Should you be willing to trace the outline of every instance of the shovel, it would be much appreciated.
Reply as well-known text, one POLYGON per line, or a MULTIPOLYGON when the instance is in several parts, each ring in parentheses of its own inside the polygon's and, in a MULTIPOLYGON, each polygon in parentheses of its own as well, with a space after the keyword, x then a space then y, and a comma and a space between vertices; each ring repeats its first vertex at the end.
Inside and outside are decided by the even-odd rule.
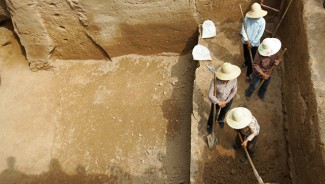
MULTIPOLYGON (((247 157, 254 173, 255 177, 257 180, 259 184, 279 184, 277 183, 264 183, 262 179, 258 173, 254 165, 248 152, 246 147, 243 147, 247 157)), ((241 141, 242 143, 243 141, 243 139, 239 131, 237 131, 239 137, 241 141)))
MULTIPOLYGON (((219 139, 218 138, 215 134, 215 114, 216 104, 214 104, 213 115, 212 133, 207 136, 207 137, 209 148, 213 148, 215 145, 219 143, 219 139)), ((221 108, 219 108, 217 116, 218 117, 220 113, 221 108)))
MULTIPOLYGON (((216 104, 214 104, 213 109, 213 116, 212 129, 212 133, 209 135, 207 137, 209 148, 213 148, 219 141, 218 137, 216 137, 215 132, 215 118, 216 104)), ((214 96, 216 96, 216 75, 214 71, 214 96)), ((220 107, 217 115, 218 116, 219 116, 221 108, 220 107)), ((211 71, 212 67, 207 66, 210 71, 211 71)))

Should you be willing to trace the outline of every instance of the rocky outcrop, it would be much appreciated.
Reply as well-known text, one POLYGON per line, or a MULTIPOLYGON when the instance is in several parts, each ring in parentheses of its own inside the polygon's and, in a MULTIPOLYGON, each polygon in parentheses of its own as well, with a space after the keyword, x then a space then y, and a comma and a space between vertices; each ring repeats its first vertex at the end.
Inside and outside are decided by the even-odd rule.
POLYGON ((19 36, 22 45, 26 51, 26 56, 30 64, 31 70, 36 71, 41 69, 45 69, 45 70, 50 68, 49 60, 50 54, 54 47, 52 39, 50 38, 43 20, 40 13, 37 8, 37 1, 30 1, 10 0, 6 0, 7 6, 10 12, 15 31, 19 36))

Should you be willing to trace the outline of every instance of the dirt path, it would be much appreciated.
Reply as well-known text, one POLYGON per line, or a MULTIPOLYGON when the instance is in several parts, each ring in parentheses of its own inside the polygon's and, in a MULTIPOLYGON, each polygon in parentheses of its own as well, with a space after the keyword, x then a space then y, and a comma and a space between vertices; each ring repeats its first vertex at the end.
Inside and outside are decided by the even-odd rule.
MULTIPOLYGON (((290 183, 289 172, 287 164, 287 150, 284 135, 284 128, 282 120, 281 81, 280 68, 278 68, 273 75, 269 88, 267 92, 265 102, 260 101, 256 95, 248 102, 244 97, 244 91, 248 85, 245 81, 245 77, 246 69, 242 69, 242 72, 238 80, 238 92, 233 103, 232 108, 239 106, 244 106, 251 110, 253 114, 257 119, 261 127, 261 130, 258 139, 255 157, 253 161, 257 170, 265 182, 290 183)), ((199 136, 203 143, 206 144, 206 124, 210 109, 210 103, 207 96, 209 85, 212 75, 206 68, 201 68, 208 64, 218 68, 224 62, 230 62, 239 66, 243 64, 242 48, 238 32, 240 25, 236 23, 225 23, 222 25, 218 25, 219 31, 217 37, 209 40, 200 40, 200 43, 208 47, 213 57, 213 62, 201 62, 201 66, 197 71, 196 77, 198 88, 202 88, 199 94, 195 94, 200 104, 198 113, 202 119, 199 122, 199 136)), ((202 155, 202 161, 200 161, 200 167, 205 170, 202 174, 202 182, 207 183, 257 183, 253 173, 249 164, 242 164, 239 160, 244 154, 244 150, 234 151, 230 150, 231 145, 234 143, 236 132, 227 125, 222 130, 217 126, 217 134, 222 142, 213 149, 208 149, 207 145, 203 145, 202 155)))

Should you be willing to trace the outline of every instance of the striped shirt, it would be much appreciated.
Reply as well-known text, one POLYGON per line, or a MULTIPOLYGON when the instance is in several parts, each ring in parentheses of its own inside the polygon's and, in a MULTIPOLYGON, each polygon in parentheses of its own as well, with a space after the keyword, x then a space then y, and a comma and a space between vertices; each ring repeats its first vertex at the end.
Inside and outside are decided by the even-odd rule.
POLYGON ((234 97, 237 92, 237 79, 229 80, 227 84, 224 84, 222 80, 217 79, 216 84, 217 82, 217 88, 216 95, 218 96, 214 96, 214 79, 212 79, 211 82, 209 92, 209 98, 212 103, 216 104, 220 101, 226 101, 227 103, 234 97))
POLYGON ((260 44, 260 40, 264 32, 266 23, 264 18, 251 18, 245 17, 242 26, 241 32, 242 38, 242 42, 244 43, 249 39, 252 46, 254 47, 258 47, 260 44), (247 33, 245 33, 244 24, 246 25, 247 33), (247 34, 249 35, 247 39, 247 34))

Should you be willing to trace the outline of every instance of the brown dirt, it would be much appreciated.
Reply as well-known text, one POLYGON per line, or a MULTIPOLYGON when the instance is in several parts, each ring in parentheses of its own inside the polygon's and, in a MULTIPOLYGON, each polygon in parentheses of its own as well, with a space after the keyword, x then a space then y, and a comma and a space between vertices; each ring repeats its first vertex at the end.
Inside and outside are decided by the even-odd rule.
POLYGON ((112 59, 114 62, 89 60, 85 61, 55 61, 53 71, 31 72, 18 43, 10 29, 0 28, 1 35, 8 35, 4 41, 9 43, 2 46, 0 52, 1 75, 2 79, 0 94, 1 101, 0 105, 1 119, 0 147, 4 148, 0 153, 0 183, 20 182, 39 183, 77 183, 131 183, 185 183, 189 180, 190 144, 190 116, 192 109, 192 89, 196 64, 192 59, 191 54, 180 56, 176 54, 168 53, 157 56, 146 56, 130 55, 112 59), (16 162, 13 168, 9 167, 5 162, 8 157, 14 157, 16 162))
MULTIPOLYGON (((265 102, 260 101, 255 94, 250 101, 246 101, 244 97, 244 91, 248 85, 245 81, 245 69, 243 69, 239 78, 238 89, 232 108, 239 106, 244 106, 251 110, 261 126, 261 130, 258 139, 255 157, 253 159, 256 168, 262 178, 265 182, 290 183, 289 169, 287 163, 287 149, 283 129, 283 123, 281 93, 281 75, 279 67, 273 75, 267 94, 265 102)), ((251 168, 249 164, 242 164, 239 160, 244 154, 244 150, 234 151, 230 150, 231 145, 234 143, 236 132, 227 125, 223 130, 216 126, 217 134, 221 141, 214 149, 209 149, 207 145, 203 146, 202 160, 200 162, 200 167, 203 168, 202 179, 197 183, 257 183, 251 168)), ((210 103, 207 97, 209 85, 212 75, 205 67, 206 64, 213 65, 216 69, 225 61, 230 62, 239 66, 243 63, 242 50, 241 43, 237 40, 241 39, 236 31, 239 30, 240 25, 236 23, 218 25, 221 30, 229 30, 226 32, 221 32, 217 37, 210 40, 200 40, 200 43, 206 45, 212 53, 213 57, 213 62, 202 62, 199 70, 196 75, 197 82, 202 89, 196 96, 202 99, 202 104, 200 104, 199 113, 202 118, 199 122, 199 137, 206 143, 206 124, 210 107, 210 103)))

